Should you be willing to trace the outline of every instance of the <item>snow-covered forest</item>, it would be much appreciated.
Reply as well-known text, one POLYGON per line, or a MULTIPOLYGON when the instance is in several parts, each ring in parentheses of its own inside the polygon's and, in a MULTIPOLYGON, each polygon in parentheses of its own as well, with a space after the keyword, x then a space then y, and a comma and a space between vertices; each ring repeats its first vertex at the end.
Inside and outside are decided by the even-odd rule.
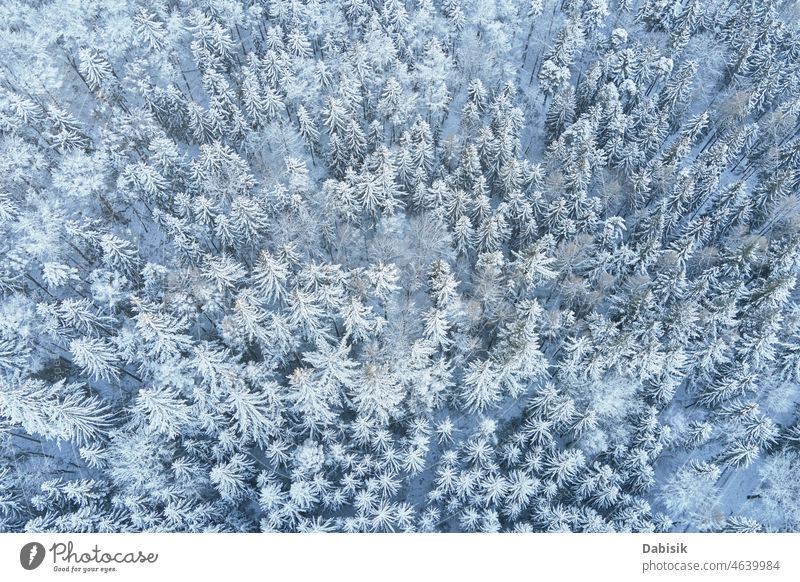
POLYGON ((497 532, 556 531, 800 531, 800 191, 800 6, 793 0, 1 0, 0 5, 0 531, 66 532, 191 531, 497 532))

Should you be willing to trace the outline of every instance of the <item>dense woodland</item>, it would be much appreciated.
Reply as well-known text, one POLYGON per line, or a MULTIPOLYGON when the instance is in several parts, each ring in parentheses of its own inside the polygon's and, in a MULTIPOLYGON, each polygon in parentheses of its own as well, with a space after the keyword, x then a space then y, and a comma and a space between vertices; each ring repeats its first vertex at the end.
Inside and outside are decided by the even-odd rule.
POLYGON ((800 308, 796 283, 800 251, 800 6, 789 0, 4 0, 0 5, 0 531, 262 531, 427 532, 800 531, 800 308))

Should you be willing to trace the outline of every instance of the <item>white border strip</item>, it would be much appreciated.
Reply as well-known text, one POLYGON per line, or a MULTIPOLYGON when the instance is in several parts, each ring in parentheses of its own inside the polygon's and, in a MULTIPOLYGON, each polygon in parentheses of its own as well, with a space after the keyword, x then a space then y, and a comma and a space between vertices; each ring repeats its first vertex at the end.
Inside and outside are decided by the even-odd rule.
POLYGON ((0 580, 106 580, 110 582, 162 580, 226 580, 370 581, 399 580, 427 581, 584 580, 743 580, 800 581, 800 534, 553 534, 14 534, 0 534, 0 580), (21 565, 24 560, 41 562, 35 569, 27 570, 21 565), (43 546, 46 553, 40 560, 39 547, 43 546))

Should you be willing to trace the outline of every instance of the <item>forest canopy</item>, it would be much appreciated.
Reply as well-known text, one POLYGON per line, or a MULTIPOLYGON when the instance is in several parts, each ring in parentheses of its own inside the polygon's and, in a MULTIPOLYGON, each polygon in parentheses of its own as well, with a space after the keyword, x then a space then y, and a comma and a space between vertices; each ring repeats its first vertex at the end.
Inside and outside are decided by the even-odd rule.
POLYGON ((201 531, 486 532, 796 531, 800 525, 797 476, 800 469, 800 308, 796 286, 800 249, 800 7, 785 0, 58 0, 6 1, 0 7, 0 531, 55 532, 201 531))

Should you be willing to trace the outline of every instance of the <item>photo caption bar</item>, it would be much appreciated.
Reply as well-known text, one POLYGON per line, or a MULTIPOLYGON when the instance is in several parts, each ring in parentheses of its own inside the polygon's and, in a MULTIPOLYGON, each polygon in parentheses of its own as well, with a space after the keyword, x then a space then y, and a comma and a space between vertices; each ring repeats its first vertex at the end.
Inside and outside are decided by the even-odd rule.
POLYGON ((154 577, 158 579, 229 579, 267 571, 270 579, 380 580, 421 579, 483 580, 488 579, 538 579, 551 576, 572 579, 601 575, 615 580, 670 579, 684 575, 693 580, 745 579, 779 581, 800 579, 799 561, 794 557, 800 542, 800 534, 415 534, 411 535, 345 534, 0 534, 0 578, 9 580, 98 579, 119 582, 154 577))

